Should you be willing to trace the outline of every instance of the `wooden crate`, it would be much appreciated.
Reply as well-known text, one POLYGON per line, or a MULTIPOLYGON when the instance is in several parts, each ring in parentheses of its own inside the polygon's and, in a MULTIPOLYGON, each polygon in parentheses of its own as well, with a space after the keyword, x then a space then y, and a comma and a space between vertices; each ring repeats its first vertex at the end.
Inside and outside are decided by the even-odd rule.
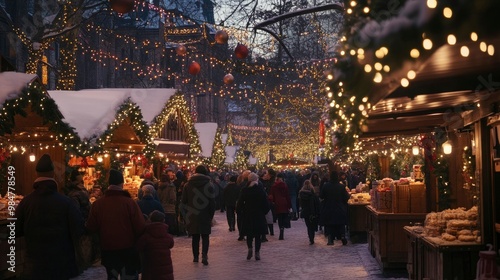
POLYGON ((410 213, 410 185, 408 184, 398 184, 393 187, 392 192, 392 212, 395 213, 410 213))
POLYGON ((426 188, 425 184, 418 182, 414 182, 416 183, 410 183, 410 187, 409 191, 410 197, 410 212, 413 213, 427 213, 426 202, 426 188))
POLYGON ((377 209, 379 212, 390 213, 392 212, 392 192, 390 191, 378 192, 377 190, 376 194, 377 198, 377 209))

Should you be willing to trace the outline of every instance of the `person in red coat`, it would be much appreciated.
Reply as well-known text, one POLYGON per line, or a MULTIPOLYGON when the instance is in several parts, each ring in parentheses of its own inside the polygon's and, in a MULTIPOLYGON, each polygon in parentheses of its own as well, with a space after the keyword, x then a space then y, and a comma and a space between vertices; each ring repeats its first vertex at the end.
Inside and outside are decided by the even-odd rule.
POLYGON ((121 274, 121 279, 138 279, 139 255, 135 247, 137 240, 142 234, 146 225, 144 217, 137 203, 133 200, 128 192, 123 190, 123 184, 124 180, 121 172, 117 170, 111 169, 109 176, 109 186, 104 196, 94 202, 92 206, 86 226, 89 232, 97 232, 100 238, 101 252, 101 263, 106 269, 108 279, 117 279, 121 274))
POLYGON ((168 232, 168 226, 165 222, 165 215, 156 209, 149 216, 150 223, 146 226, 144 234, 140 238, 137 243, 137 247, 142 256, 143 269, 142 270, 142 280, 172 280, 174 279, 172 262, 170 249, 174 247, 174 239, 168 232))
POLYGON ((289 212, 292 206, 291 203, 291 199, 289 193, 288 188, 284 181, 284 173, 279 173, 276 178, 275 182, 272 186, 269 194, 270 200, 273 203, 278 222, 278 225, 280 229, 280 233, 279 240, 284 240, 284 228, 288 222, 289 216, 289 212))

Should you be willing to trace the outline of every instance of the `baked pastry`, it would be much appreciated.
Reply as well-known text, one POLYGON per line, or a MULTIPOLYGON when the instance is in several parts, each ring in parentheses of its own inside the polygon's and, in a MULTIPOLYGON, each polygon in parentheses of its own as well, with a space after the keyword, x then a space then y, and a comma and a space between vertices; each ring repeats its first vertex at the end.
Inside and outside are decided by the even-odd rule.
POLYGON ((453 235, 447 233, 443 233, 441 236, 442 239, 446 241, 455 241, 456 239, 457 238, 453 235))
POLYGON ((463 229, 465 230, 461 230, 457 232, 459 233, 456 234, 461 235, 472 235, 472 234, 471 230, 463 229))
POLYGON ((472 235, 459 235, 458 238, 459 241, 466 242, 472 242, 476 241, 476 237, 472 235))

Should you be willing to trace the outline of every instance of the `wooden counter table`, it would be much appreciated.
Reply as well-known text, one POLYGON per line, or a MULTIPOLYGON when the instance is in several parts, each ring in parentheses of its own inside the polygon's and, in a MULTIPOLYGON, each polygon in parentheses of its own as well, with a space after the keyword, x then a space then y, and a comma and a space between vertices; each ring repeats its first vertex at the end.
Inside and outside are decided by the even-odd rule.
POLYGON ((377 261, 382 270, 389 268, 406 268, 408 257, 408 250, 407 237, 404 230, 404 226, 416 223, 423 223, 425 219, 426 213, 385 213, 376 211, 371 205, 366 206, 369 213, 368 218, 368 248, 371 254, 377 261))
POLYGON ((348 203, 348 210, 349 222, 348 226, 350 241, 353 243, 367 243, 368 217, 369 212, 366 207, 370 203, 366 203, 348 203))
POLYGON ((438 237, 431 237, 425 236, 414 231, 412 227, 405 227, 404 229, 407 235, 408 247, 408 267, 409 279, 427 279, 431 280, 450 279, 475 279, 476 275, 476 268, 479 257, 479 251, 486 250, 485 245, 473 242, 465 242, 455 241, 451 242, 445 241, 438 237))

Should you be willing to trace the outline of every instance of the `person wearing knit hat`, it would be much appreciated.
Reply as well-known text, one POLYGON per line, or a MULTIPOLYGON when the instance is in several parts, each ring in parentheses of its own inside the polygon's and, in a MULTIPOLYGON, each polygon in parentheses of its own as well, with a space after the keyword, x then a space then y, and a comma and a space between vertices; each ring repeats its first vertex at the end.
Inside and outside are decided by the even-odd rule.
POLYGON ((270 209, 266 194, 263 187, 259 186, 259 176, 253 172, 248 175, 248 185, 241 190, 239 198, 236 205, 237 209, 236 210, 240 217, 240 234, 246 237, 247 248, 248 248, 247 260, 251 259, 253 255, 253 240, 255 240, 255 260, 260 260, 261 237, 267 233, 267 228, 266 213, 268 213, 270 209))
POLYGON ((53 163, 49 154, 44 154, 39 160, 36 165, 35 169, 37 173, 38 177, 46 177, 53 178, 54 176, 54 167, 53 163))
POLYGON ((38 177, 33 184, 34 191, 24 197, 19 204, 15 212, 16 220, 16 237, 23 237, 26 241, 26 248, 24 260, 24 269, 21 274, 21 279, 57 279, 68 279, 77 276, 79 272, 74 244, 78 244, 84 230, 84 222, 79 210, 70 198, 58 192, 58 186, 54 178, 54 166, 49 155, 45 153, 39 160, 35 167, 38 177))
POLYGON ((137 241, 144 231, 146 225, 146 221, 138 204, 131 197, 130 193, 123 189, 124 178, 121 172, 112 168, 109 173, 109 186, 104 195, 93 203, 86 225, 87 229, 90 233, 97 233, 99 236, 101 252, 101 264, 105 267, 108 279, 117 279, 119 275, 121 279, 138 279, 138 272, 140 265, 140 258, 135 246, 137 241))

